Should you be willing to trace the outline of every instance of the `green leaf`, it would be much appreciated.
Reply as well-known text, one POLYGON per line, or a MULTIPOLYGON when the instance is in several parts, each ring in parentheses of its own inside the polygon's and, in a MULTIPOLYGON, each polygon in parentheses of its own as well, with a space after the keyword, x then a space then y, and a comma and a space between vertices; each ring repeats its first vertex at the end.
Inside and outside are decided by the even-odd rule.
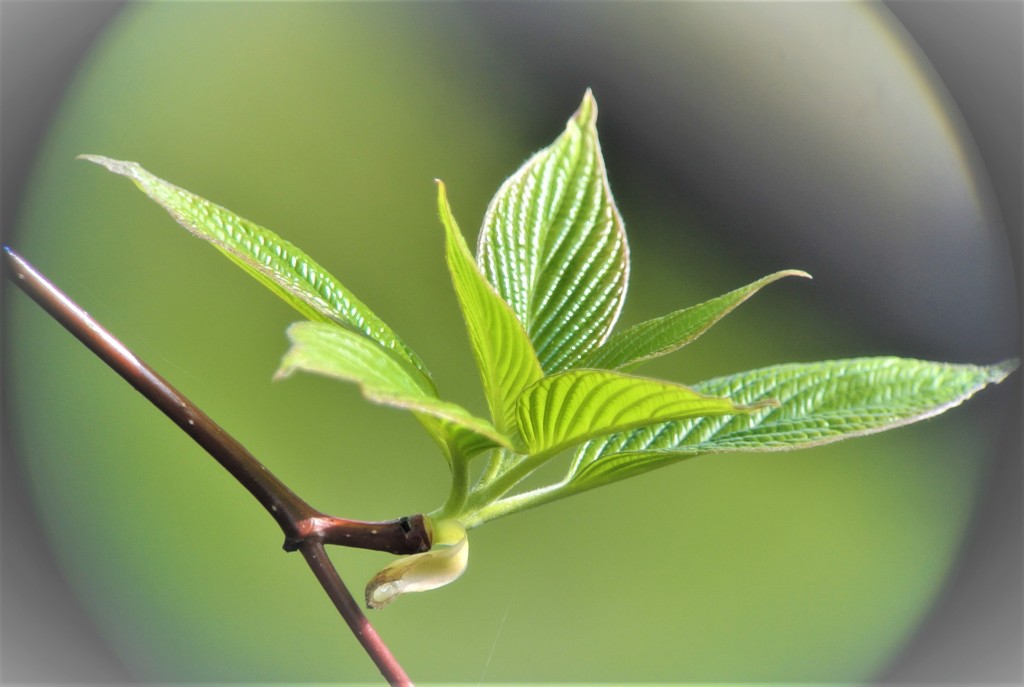
POLYGON ((300 322, 290 326, 287 333, 293 345, 283 358, 275 378, 284 378, 299 370, 355 382, 367 399, 376 403, 414 411, 439 442, 464 458, 489 448, 510 446, 509 440, 485 420, 476 417, 459 405, 441 400, 421 387, 407 369, 377 343, 362 335, 332 323, 300 322))
POLYGON ((578 111, 568 122, 564 133, 549 146, 534 155, 500 187, 487 210, 479 238, 479 262, 487 278, 525 326, 544 370, 548 373, 574 367, 578 360, 606 338, 619 315, 625 295, 629 265, 627 244, 623 224, 609 188, 596 129, 597 106, 589 89, 578 111))
POLYGON ((155 176, 136 163, 83 154, 80 158, 100 165, 115 173, 129 178, 191 233, 211 243, 238 265, 310 320, 337 323, 350 328, 372 339, 417 371, 422 388, 434 389, 429 373, 421 360, 388 326, 323 268, 297 247, 268 230, 224 208, 155 176))
POLYGON ((670 353, 694 341, 722 318, 765 286, 784 277, 791 276, 811 277, 805 272, 794 269, 777 272, 745 286, 700 304, 657 318, 639 324, 613 335, 601 346, 593 351, 580 362, 579 367, 629 370, 648 360, 670 353))
POLYGON ((571 370, 546 377, 524 391, 516 405, 520 433, 529 453, 551 455, 589 438, 653 423, 702 416, 717 416, 752 410, 735 404, 729 399, 704 395, 684 386, 663 381, 598 370, 571 370))
POLYGON ((486 398, 496 427, 505 434, 514 435, 515 426, 515 401, 523 389, 542 377, 541 369, 525 331, 509 307, 485 279, 474 261, 449 207, 444 184, 438 181, 438 205, 440 217, 446 232, 446 253, 449 270, 467 327, 470 341, 481 375, 486 398))
POLYGON ((694 385, 702 393, 727 395, 738 403, 753 404, 768 398, 778 399, 780 406, 740 415, 701 418, 657 424, 605 437, 581 447, 570 470, 570 479, 579 489, 594 487, 700 454, 732 451, 755 452, 792 450, 875 433, 931 417, 960 404, 988 384, 1000 382, 1019 365, 1015 360, 991 366, 958 365, 888 357, 780 365, 714 379, 694 385))

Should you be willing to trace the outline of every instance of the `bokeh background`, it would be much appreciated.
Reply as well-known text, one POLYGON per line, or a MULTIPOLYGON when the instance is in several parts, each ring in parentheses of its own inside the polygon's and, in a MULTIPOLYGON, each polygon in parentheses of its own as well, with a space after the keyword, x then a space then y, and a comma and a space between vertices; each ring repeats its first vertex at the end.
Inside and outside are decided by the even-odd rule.
MULTIPOLYGON (((1020 197, 1020 146, 1020 5, 933 3, 930 16, 913 4, 364 3, 3 3, 4 237, 317 507, 342 516, 373 519, 431 510, 446 493, 445 463, 413 420, 399 412, 367 405, 350 386, 305 376, 271 383, 294 312, 173 222, 124 180, 73 158, 83 152, 129 159, 288 237, 328 267, 421 353, 447 396, 483 411, 483 400, 444 264, 432 179, 443 178, 462 228, 473 235, 492 192, 529 154, 556 136, 588 86, 594 89, 610 180, 629 232, 634 265, 623 326, 706 299, 783 267, 808 269, 815 281, 775 284, 690 347, 645 369, 681 383, 777 362, 888 354, 961 362, 993 363, 1020 350, 1014 262, 1019 247, 1020 197), (1005 50, 994 64, 944 47, 944 40, 1005 50), (55 90, 38 80, 63 68, 70 79, 55 90), (986 78, 997 84, 1000 101, 985 101, 986 78)), ((789 454, 707 457, 494 523, 472 533, 471 567, 458 584, 403 600, 371 617, 411 675, 422 682, 1015 682, 1021 679, 1019 375, 942 418, 877 437, 789 454)), ((377 676, 298 557, 281 553, 277 527, 219 467, 19 293, 4 288, 3 680, 14 682, 374 682, 377 676)), ((331 555, 356 593, 388 556, 339 549, 331 555)))

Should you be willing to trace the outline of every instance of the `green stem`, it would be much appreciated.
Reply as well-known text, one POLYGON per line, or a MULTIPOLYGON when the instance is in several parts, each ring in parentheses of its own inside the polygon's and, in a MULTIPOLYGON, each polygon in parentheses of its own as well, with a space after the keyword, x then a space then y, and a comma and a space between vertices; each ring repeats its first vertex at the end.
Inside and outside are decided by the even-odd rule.
POLYGON ((492 520, 524 510, 559 500, 584 490, 575 487, 569 482, 560 482, 516 495, 490 503, 459 518, 466 528, 473 528, 492 520))
POLYGON ((481 489, 490 484, 500 473, 502 465, 507 458, 507 452, 503 450, 492 451, 486 467, 481 474, 474 486, 474 490, 481 489))
POLYGON ((452 483, 448 497, 441 509, 430 516, 438 520, 448 518, 457 517, 465 508, 470 491, 470 485, 469 462, 459 452, 452 452, 451 457, 451 469, 452 483))
POLYGON ((547 451, 531 455, 529 455, 488 484, 473 492, 468 503, 478 512, 499 499, 521 481, 555 455, 547 451))

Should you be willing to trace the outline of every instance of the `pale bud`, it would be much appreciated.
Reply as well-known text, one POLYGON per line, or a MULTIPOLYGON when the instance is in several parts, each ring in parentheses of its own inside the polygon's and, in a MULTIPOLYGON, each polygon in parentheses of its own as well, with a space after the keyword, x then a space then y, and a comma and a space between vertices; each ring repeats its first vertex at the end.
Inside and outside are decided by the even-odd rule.
POLYGON ((429 551, 400 558, 376 574, 367 585, 365 595, 367 608, 381 608, 403 593, 427 591, 449 584, 462 575, 468 563, 468 538, 464 528, 458 521, 446 520, 435 524, 433 528, 433 548, 429 551))

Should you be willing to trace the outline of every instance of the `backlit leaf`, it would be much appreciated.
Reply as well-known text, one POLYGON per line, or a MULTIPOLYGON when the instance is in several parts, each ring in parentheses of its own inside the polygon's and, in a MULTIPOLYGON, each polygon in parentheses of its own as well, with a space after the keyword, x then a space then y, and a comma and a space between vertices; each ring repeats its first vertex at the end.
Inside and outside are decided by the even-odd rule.
POLYGON ((211 243, 242 268, 310 320, 337 323, 355 330, 372 339, 417 371, 421 387, 433 389, 433 381, 419 357, 401 341, 388 326, 322 267, 297 247, 269 230, 239 216, 228 210, 151 174, 135 162, 121 161, 95 155, 84 155, 80 158, 93 162, 134 181, 136 185, 191 233, 211 243))
POLYGON ((283 358, 275 378, 284 378, 299 370, 357 383, 364 397, 376 403, 414 411, 434 437, 464 458, 488 448, 510 445, 509 440, 485 420, 476 417, 459 405, 441 400, 420 386, 407 369, 377 343, 366 337, 332 323, 300 322, 290 326, 287 333, 293 345, 283 358))
POLYGON ((786 270, 772 274, 752 283, 706 302, 657 318, 639 324, 613 335, 602 345, 586 356, 579 367, 629 370, 646 361, 674 351, 694 341, 722 318, 765 286, 786 276, 799 276, 810 278, 807 273, 797 270, 786 270))
POLYGON ((755 452, 780 451, 813 446, 874 433, 934 416, 963 402, 988 384, 998 383, 1018 366, 1018 360, 991 366, 959 365, 889 357, 779 365, 705 381, 693 387, 705 394, 727 395, 737 403, 753 404, 768 398, 777 399, 780 405, 746 414, 708 417, 656 424, 592 441, 579 450, 569 474, 577 489, 590 488, 700 454, 732 451, 755 452))
POLYGON ((439 213, 446 232, 446 256, 453 283, 464 317, 471 344, 481 375, 486 398, 495 424, 500 432, 507 434, 515 434, 515 401, 521 391, 542 376, 542 371, 522 325, 510 308, 481 274, 451 213, 443 183, 438 182, 438 201, 439 213))
POLYGON ((501 186, 487 210, 479 238, 479 261, 483 272, 524 325, 544 370, 549 373, 569 368, 607 337, 619 314, 625 295, 629 264, 625 231, 609 187, 596 129, 597 106, 589 89, 578 111, 568 122, 565 131, 550 146, 538 152, 501 186))
POLYGON ((717 416, 751 410, 736 405, 729 399, 704 395, 684 386, 663 381, 598 370, 571 370, 546 377, 524 391, 516 407, 520 433, 530 454, 553 454, 586 439, 657 422, 700 416, 717 416))

